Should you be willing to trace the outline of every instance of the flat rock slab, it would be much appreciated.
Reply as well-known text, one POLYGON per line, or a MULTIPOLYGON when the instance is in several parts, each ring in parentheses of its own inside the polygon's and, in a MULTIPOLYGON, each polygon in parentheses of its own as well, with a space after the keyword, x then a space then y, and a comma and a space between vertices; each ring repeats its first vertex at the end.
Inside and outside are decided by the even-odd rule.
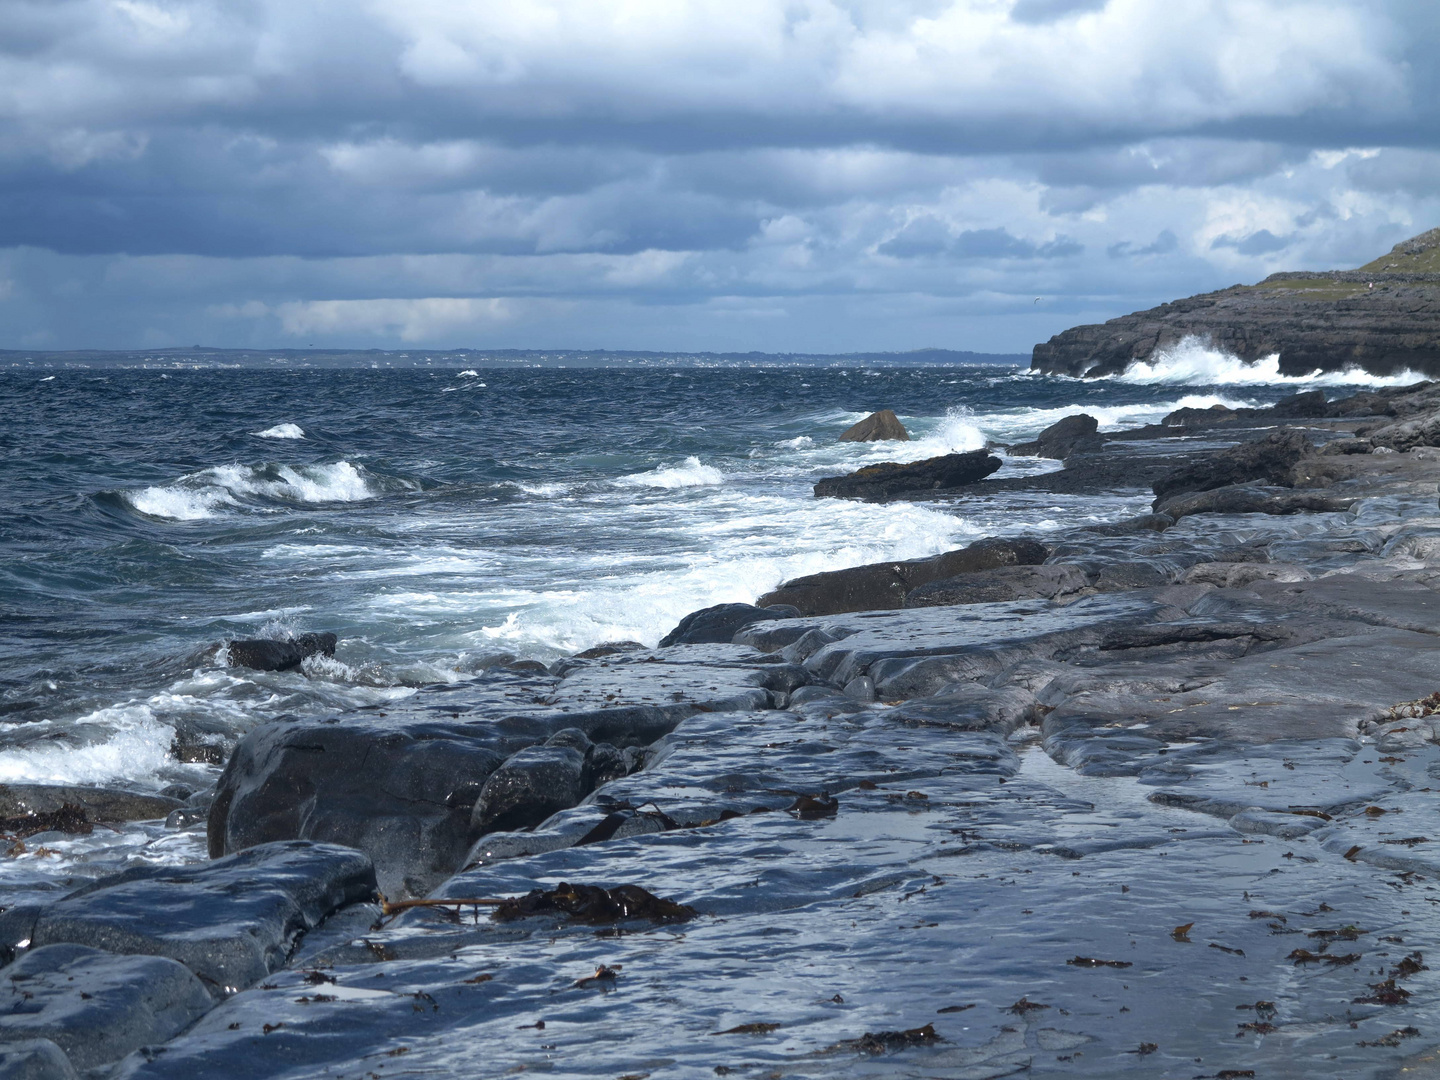
POLYGON ((351 849, 298 841, 263 845, 210 863, 173 867, 139 867, 91 884, 62 899, 29 911, 25 925, 9 920, 4 927, 11 949, 27 938, 32 948, 55 944, 84 945, 114 953, 167 957, 182 963, 203 980, 211 995, 222 996, 250 985, 282 966, 298 938, 340 907, 372 899, 376 886, 372 864, 362 852, 351 849))
MULTIPOLYGON (((724 716, 694 716, 668 738, 669 756, 626 781, 628 801, 728 800, 745 794, 710 785, 709 753, 729 752, 721 770, 738 785, 803 790, 820 781, 842 784, 835 816, 809 819, 778 811, 560 850, 481 867, 446 884, 449 896, 513 895, 562 882, 632 883, 699 908, 700 916, 681 925, 571 926, 545 916, 513 923, 408 917, 317 958, 319 971, 286 971, 227 1001, 161 1052, 133 1054, 118 1075, 139 1078, 423 1072, 488 1075, 543 1068, 551 1076, 775 1074, 791 1077, 994 1077, 1025 1069, 1037 1076, 1340 1076, 1380 1080, 1428 1041, 1391 1033, 1428 1024, 1434 981, 1429 971, 1396 980, 1412 997, 1390 1006, 1357 1004, 1404 956, 1440 947, 1426 904, 1428 882, 1377 879, 1392 873, 1332 851, 1319 833, 1287 840, 1234 830, 1216 818, 1146 801, 1153 789, 1130 778, 1079 777, 1031 746, 1002 768, 945 767, 947 755, 994 754, 996 736, 917 728, 884 729, 894 711, 872 706, 826 719, 779 711, 748 714, 727 729, 724 716), (1297 949, 1345 961, 1296 964, 1297 949), (878 1037, 930 1026, 938 1038, 878 1037), (939 771, 907 778, 909 764, 939 771)), ((1406 763, 1386 806, 1440 757, 1432 746, 1406 763)), ((1296 770, 1323 776, 1327 761, 1299 756, 1296 770)))
POLYGON ((1091 596, 1065 606, 1038 600, 887 612, 861 613, 843 617, 842 626, 850 632, 843 639, 824 646, 803 662, 816 677, 840 686, 859 676, 870 676, 882 701, 926 696, 953 682, 982 678, 1025 660, 1052 655, 1061 649, 1099 640, 1108 627, 1151 621, 1159 617, 1165 605, 1143 594, 1091 596))
POLYGON ((0 973, 0 996, 12 1006, 0 1015, 0 1040, 47 1039, 62 1049, 75 1070, 85 1070, 116 1061, 142 1046, 167 1041, 210 1010, 214 1003, 201 982, 187 967, 173 960, 157 956, 119 956, 81 945, 55 944, 32 949, 0 973))

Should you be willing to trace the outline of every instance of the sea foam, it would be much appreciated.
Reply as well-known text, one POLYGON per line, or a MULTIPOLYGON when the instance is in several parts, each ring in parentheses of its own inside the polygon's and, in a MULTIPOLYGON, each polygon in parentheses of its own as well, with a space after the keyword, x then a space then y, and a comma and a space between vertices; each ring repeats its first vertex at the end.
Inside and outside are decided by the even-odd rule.
POLYGON ((305 433, 299 425, 287 422, 276 425, 262 431, 252 433, 255 437, 273 439, 305 439, 305 433))
POLYGON ((1315 371, 1303 376, 1286 376, 1279 371, 1280 357, 1277 352, 1252 363, 1214 347, 1204 338, 1189 336, 1172 346, 1158 350, 1148 359, 1133 361, 1121 374, 1109 377, 1119 382, 1139 384, 1163 384, 1201 386, 1284 385, 1333 386, 1400 386, 1424 380, 1424 375, 1408 370, 1392 376, 1378 376, 1353 367, 1335 372, 1315 371))

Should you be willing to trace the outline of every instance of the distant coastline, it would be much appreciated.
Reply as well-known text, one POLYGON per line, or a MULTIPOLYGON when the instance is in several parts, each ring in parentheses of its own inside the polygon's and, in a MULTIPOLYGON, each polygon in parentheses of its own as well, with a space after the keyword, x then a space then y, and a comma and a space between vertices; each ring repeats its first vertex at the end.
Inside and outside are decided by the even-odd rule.
POLYGON ((900 352, 798 353, 535 349, 357 350, 329 349, 236 349, 195 346, 145 350, 0 350, 0 369, 33 367, 177 369, 254 368, 449 368, 688 366, 790 366, 795 364, 913 366, 984 364, 1027 366, 1031 360, 1030 353, 986 353, 930 348, 900 352))

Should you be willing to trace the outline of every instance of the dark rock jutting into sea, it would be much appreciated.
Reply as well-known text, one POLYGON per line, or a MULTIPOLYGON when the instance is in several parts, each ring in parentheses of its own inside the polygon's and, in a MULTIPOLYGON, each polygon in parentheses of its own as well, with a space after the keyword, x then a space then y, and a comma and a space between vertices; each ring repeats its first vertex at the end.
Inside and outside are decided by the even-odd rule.
POLYGON ((1356 270, 1275 273, 1256 285, 1241 285, 1176 301, 1094 325, 1076 326, 1033 348, 1032 370, 1075 377, 1116 376, 1137 360, 1144 360, 1193 336, 1249 363, 1278 353, 1280 373, 1292 376, 1354 368, 1378 375, 1394 375, 1407 370, 1440 377, 1440 229, 1434 229, 1396 245, 1390 253, 1356 270))

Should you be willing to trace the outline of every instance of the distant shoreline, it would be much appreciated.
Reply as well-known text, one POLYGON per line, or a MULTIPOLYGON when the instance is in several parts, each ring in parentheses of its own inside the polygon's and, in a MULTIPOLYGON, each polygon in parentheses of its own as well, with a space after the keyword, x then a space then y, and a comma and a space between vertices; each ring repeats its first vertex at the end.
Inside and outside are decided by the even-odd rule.
POLYGON ((233 349, 198 347, 145 350, 0 350, 0 368, 61 367, 69 368, 244 369, 250 368, 399 369, 502 368, 527 367, 584 368, 674 366, 682 367, 791 366, 804 364, 921 367, 986 364, 1028 367, 1031 354, 1004 354, 924 348, 905 352, 797 353, 588 350, 453 349, 445 350, 233 349))

